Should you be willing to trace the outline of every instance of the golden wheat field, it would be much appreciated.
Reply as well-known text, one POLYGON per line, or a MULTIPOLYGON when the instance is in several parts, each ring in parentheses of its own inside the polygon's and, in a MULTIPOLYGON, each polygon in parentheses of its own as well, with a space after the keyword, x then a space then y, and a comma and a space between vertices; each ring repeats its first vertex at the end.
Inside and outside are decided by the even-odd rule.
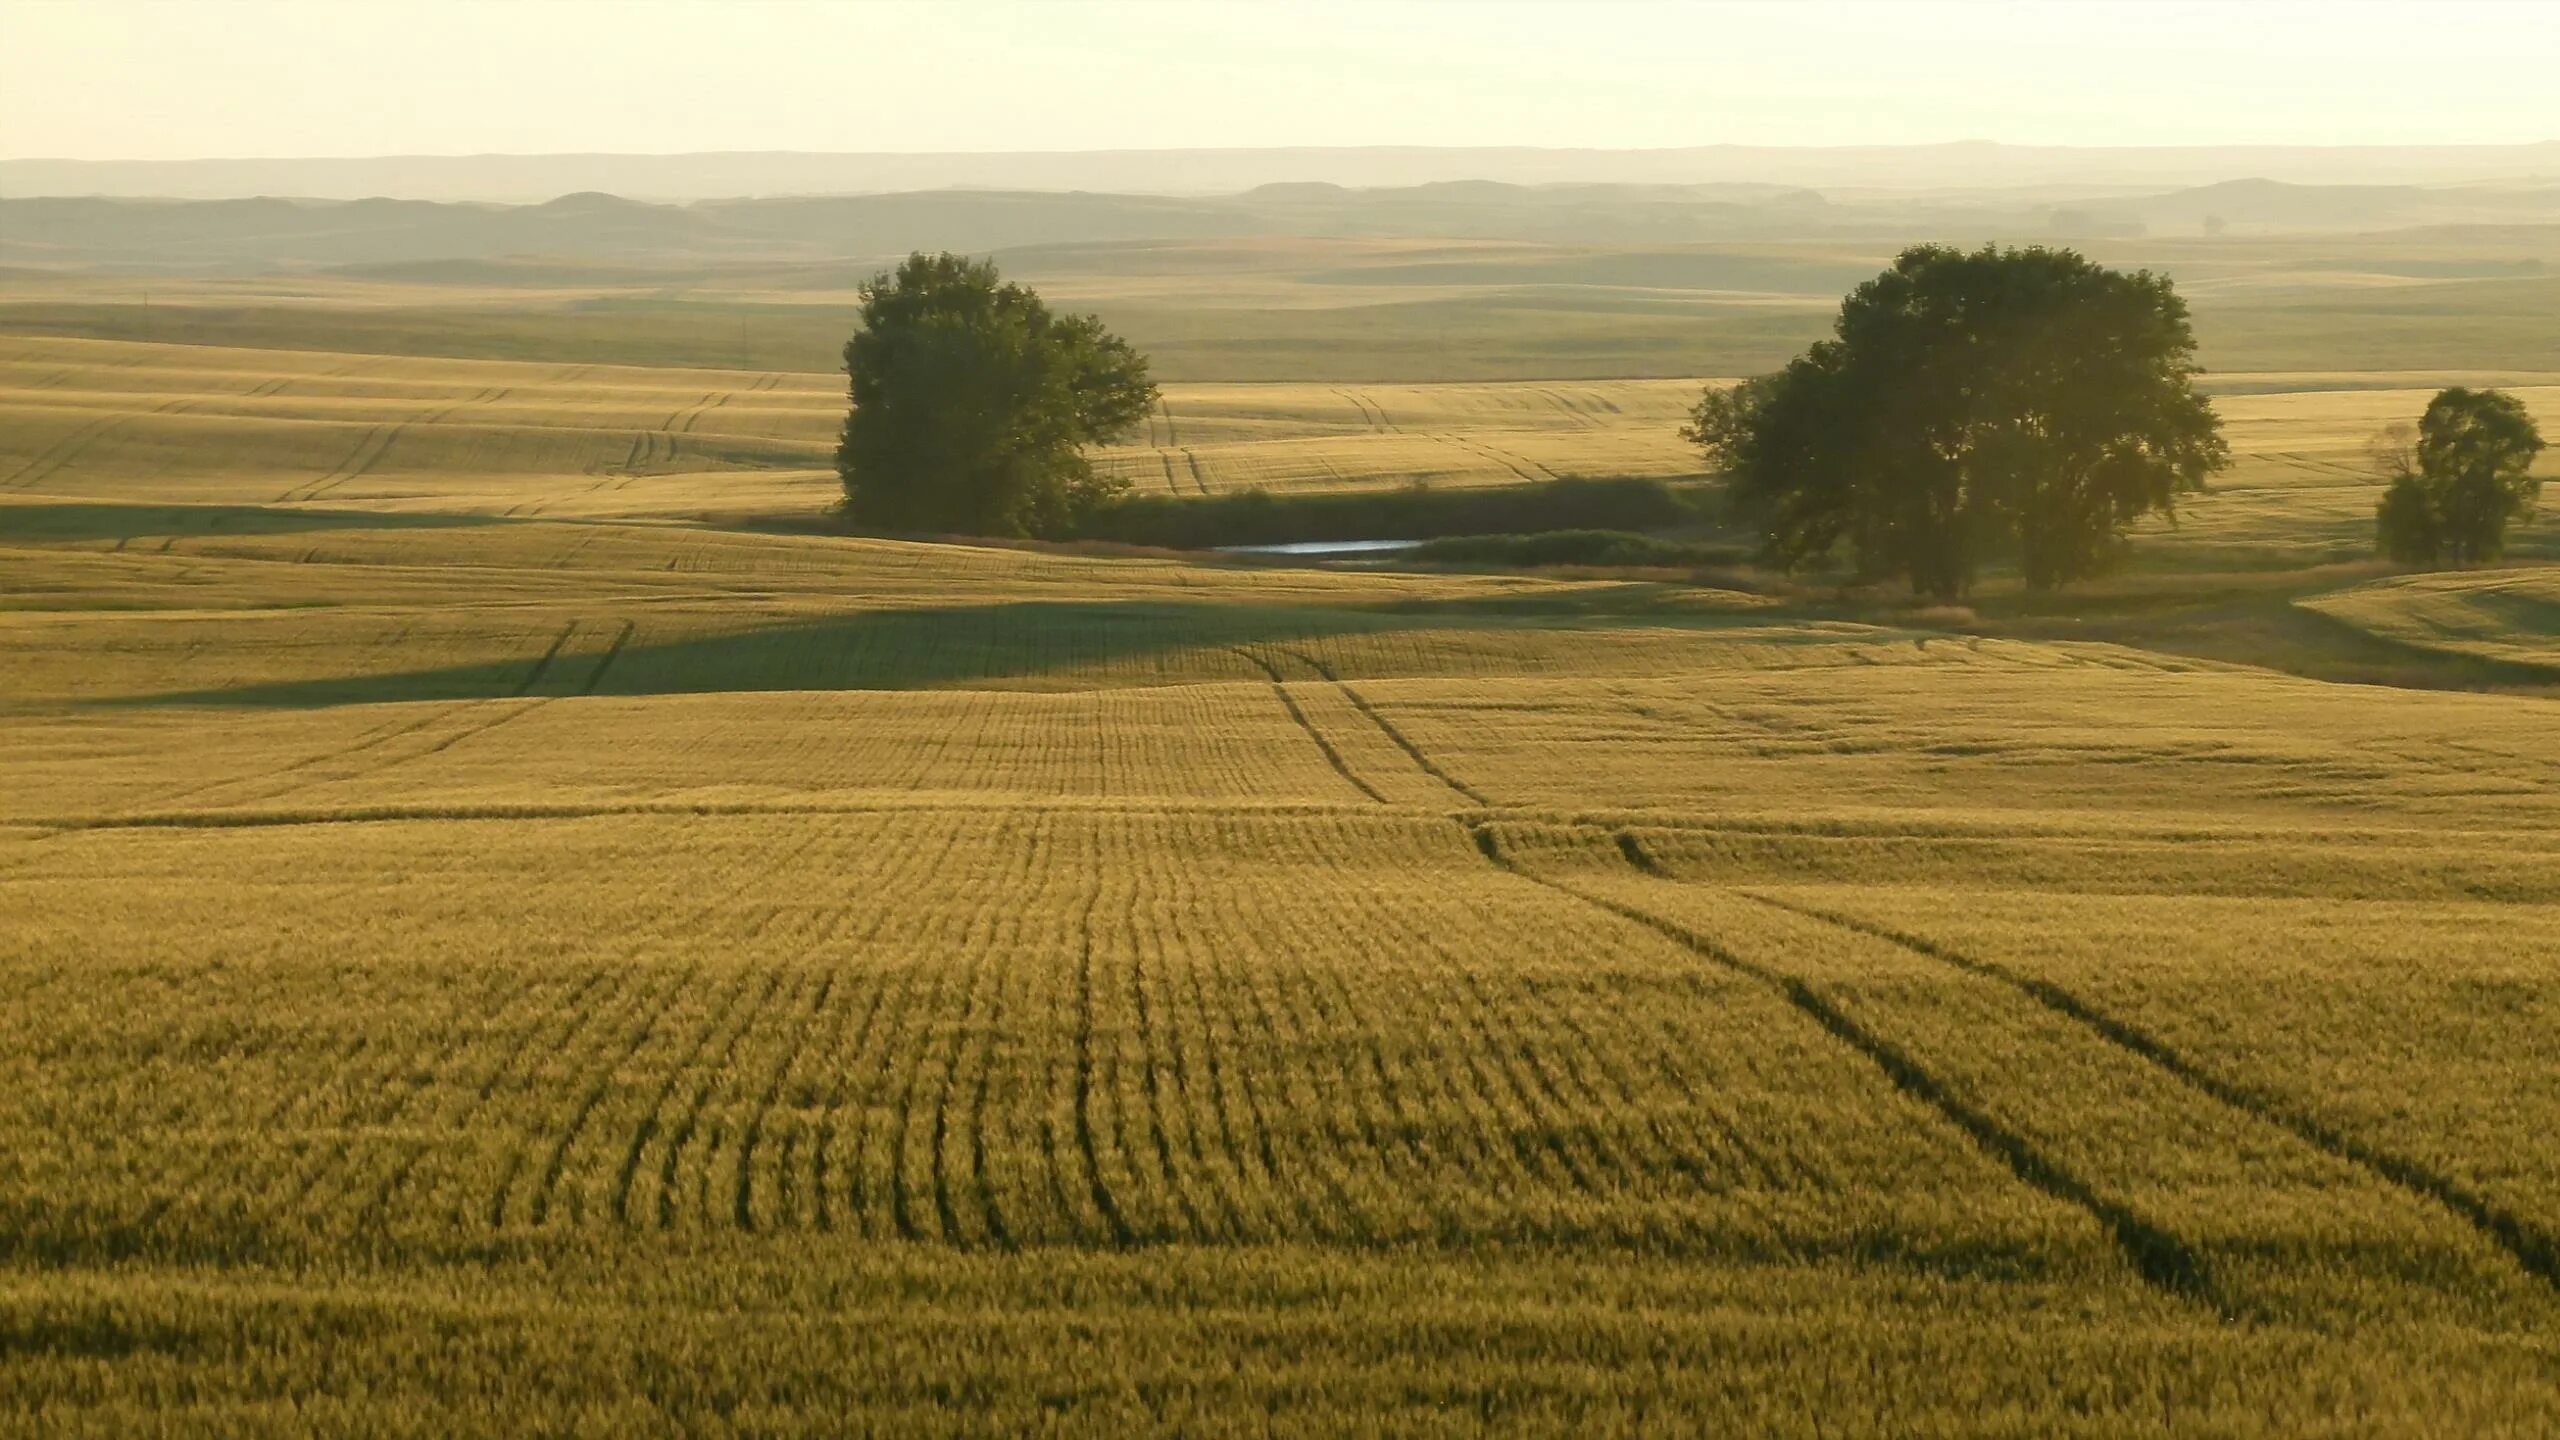
MULTIPOLYGON (((2560 1418, 2560 738, 2548 692, 2347 685, 2122 642, 2005 636, 1668 580, 1246 567, 780 533, 701 522, 816 512, 832 495, 833 378, 3 338, 0 361, 0 1427, 49 1434, 973 1433, 2550 1434, 2560 1418)), ((1111 466, 1178 493, 1692 471, 1675 431, 1694 381, 1182 386, 1111 466)), ((2319 562, 2368 549, 2364 439, 2426 393, 2399 383, 2226 396, 2239 467, 2144 547, 2169 569, 2319 562)), ((2551 570, 2349 581, 2304 611, 2390 647, 2552 665, 2551 570)))
MULTIPOLYGON (((832 448, 845 404, 839 375, 539 364, 0 335, 0 495, 529 518, 637 520, 809 517, 835 499, 832 448)), ((1177 496, 1507 484, 1568 475, 1692 477, 1701 462, 1677 433, 1702 384, 1694 379, 1410 384, 1174 384, 1138 434, 1096 454, 1097 467, 1143 491, 1177 496)), ((2271 373, 2217 377, 2237 463, 2170 523, 2146 525, 2144 554, 2189 568, 2299 564, 2367 555, 2375 481, 2365 453, 2378 430, 2422 411, 2432 386, 2466 376, 2271 373)), ((2560 387, 2528 377, 2494 377, 2542 412, 2560 408, 2560 387)))

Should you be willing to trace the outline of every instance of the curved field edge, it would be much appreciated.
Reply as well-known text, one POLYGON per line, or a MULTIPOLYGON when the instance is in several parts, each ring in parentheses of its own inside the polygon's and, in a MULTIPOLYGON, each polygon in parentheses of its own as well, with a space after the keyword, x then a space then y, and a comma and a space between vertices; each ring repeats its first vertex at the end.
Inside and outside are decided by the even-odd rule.
POLYGON ((2403 575, 2300 600, 2294 603, 2380 640, 2417 650, 2487 661, 2546 679, 2560 679, 2560 567, 2532 567, 2403 575))

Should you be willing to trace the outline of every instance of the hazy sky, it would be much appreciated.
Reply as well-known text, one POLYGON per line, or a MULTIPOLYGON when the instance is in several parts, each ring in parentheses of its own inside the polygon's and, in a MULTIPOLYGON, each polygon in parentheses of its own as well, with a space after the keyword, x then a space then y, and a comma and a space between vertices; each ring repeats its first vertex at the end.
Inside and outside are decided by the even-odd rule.
POLYGON ((1268 3, 1049 0, 894 3, 890 0, 0 0, 0 157, 138 158, 757 149, 932 151, 1395 144, 1641 147, 1704 144, 1857 144, 1977 139, 2064 144, 2516 142, 2560 138, 2560 3, 2010 3, 1716 4, 1645 0, 1272 0, 1268 3))

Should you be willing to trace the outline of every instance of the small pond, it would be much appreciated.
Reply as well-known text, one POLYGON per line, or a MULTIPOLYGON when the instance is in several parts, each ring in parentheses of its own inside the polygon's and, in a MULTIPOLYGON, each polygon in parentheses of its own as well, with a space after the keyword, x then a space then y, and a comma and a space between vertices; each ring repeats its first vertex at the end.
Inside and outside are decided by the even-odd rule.
POLYGON ((1296 556, 1323 556, 1395 553, 1416 548, 1424 542, 1413 540, 1339 540, 1298 542, 1262 545, 1239 545, 1215 547, 1218 553, 1246 555, 1296 556))

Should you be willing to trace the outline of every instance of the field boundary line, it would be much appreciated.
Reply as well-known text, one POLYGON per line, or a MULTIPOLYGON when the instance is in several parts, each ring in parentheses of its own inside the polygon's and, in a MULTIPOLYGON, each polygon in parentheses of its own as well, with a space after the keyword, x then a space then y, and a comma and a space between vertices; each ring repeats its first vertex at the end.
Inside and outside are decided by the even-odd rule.
MULTIPOLYGON (((1091 804, 1038 797, 1023 803, 1007 797, 1004 803, 871 804, 722 801, 512 802, 354 806, 333 810, 189 810, 77 816, 0 817, 0 825, 41 829, 45 835, 24 837, 26 843, 63 834, 105 830, 162 829, 254 829, 333 824, 393 824, 437 821, 536 822, 650 815, 680 818, 790 816, 854 816, 928 813, 995 816, 1011 812, 1052 811, 1094 815, 1152 815, 1166 812, 1145 804, 1091 804)), ((1257 806, 1229 804, 1204 805, 1183 813, 1234 814, 1249 818, 1301 818, 1378 813, 1369 806, 1309 800, 1257 806)), ((1403 814, 1431 813, 1407 806, 1403 814)))
POLYGON ((2093 1186, 2038 1150, 2032 1142, 1960 1097, 1906 1051, 1860 1023, 1807 982, 1756 964, 1690 927, 1635 906, 1591 894, 1521 867, 1502 850, 1498 837, 1483 823, 1462 825, 1483 857, 1504 871, 1656 932, 1707 960, 1764 985, 1836 1039, 1875 1065, 1897 1089, 1928 1106, 2026 1185, 2081 1210, 2100 1224, 2141 1279, 2165 1293, 2204 1304, 2227 1316, 2233 1312, 2218 1295, 2201 1260, 2173 1231, 2142 1218, 2128 1207, 2099 1194, 2093 1186))
POLYGON ((2453 1213, 2545 1284, 2560 1290, 2560 1244, 2533 1224, 2451 1178, 2410 1159, 2367 1144, 2256 1089, 2221 1077, 2148 1031, 2098 1008, 2060 985, 1973 957, 1893 927, 1747 890, 1733 892, 1766 906, 1885 941, 1968 974, 2000 982, 2220 1103, 2290 1133, 2303 1142, 2453 1213))

